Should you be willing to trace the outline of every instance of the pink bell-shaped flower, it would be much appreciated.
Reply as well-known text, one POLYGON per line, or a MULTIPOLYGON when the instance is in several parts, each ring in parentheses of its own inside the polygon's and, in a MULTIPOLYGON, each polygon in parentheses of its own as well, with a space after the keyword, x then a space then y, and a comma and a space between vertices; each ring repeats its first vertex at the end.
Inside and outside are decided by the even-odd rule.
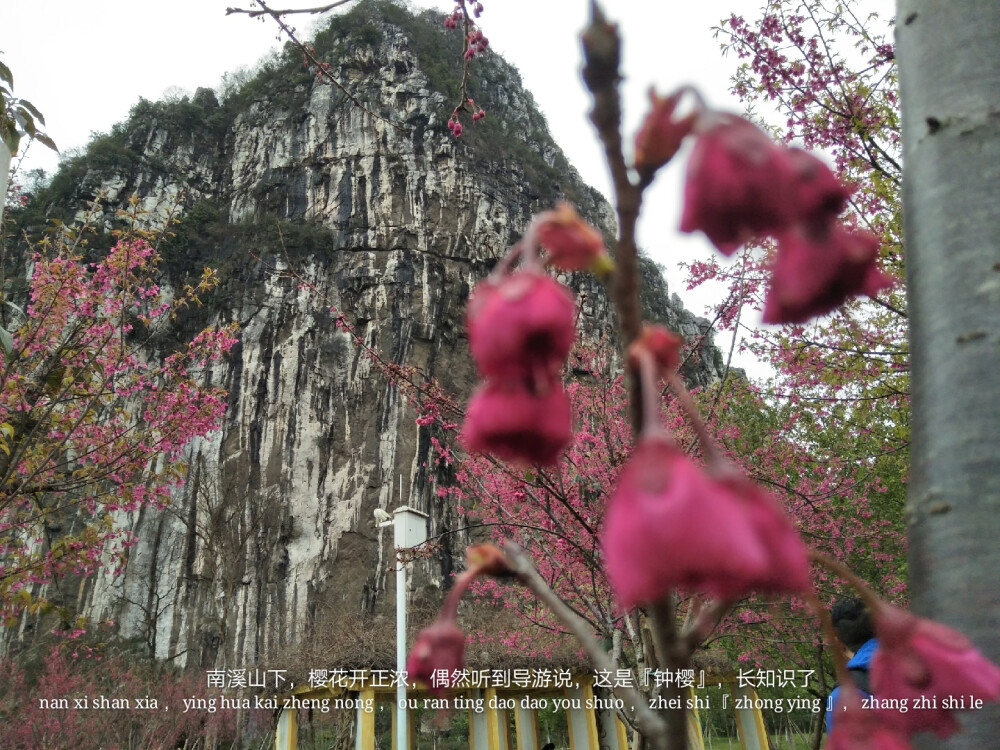
POLYGON ((761 576, 751 584, 753 590, 762 594, 806 591, 810 586, 810 566, 807 548, 787 515, 773 496, 738 472, 734 467, 731 474, 725 478, 715 480, 740 497, 750 518, 750 523, 766 551, 768 562, 761 576))
POLYGON ((574 299, 566 288, 540 270, 522 270, 513 273, 499 281, 485 280, 476 287, 469 301, 467 311, 468 332, 471 353, 481 373, 490 378, 521 378, 539 373, 553 373, 560 369, 574 343, 576 308, 574 299))
POLYGON ((678 587, 706 591, 721 596, 745 592, 747 580, 761 578, 766 568, 769 555, 758 539, 741 501, 732 494, 713 485, 702 469, 665 437, 650 436, 641 439, 619 478, 605 517, 602 542, 608 576, 620 604, 626 608, 660 599, 670 590, 678 587))
POLYGON ((765 302, 763 320, 767 323, 790 323, 801 322, 836 309, 850 297, 860 294, 873 296, 895 282, 878 268, 876 261, 880 244, 877 236, 865 231, 849 231, 834 220, 820 226, 800 226, 779 235, 777 254, 772 267, 772 276, 765 302))
POLYGON ((572 414, 569 399, 558 381, 547 381, 531 387, 523 380, 504 380, 487 382, 475 392, 468 403, 463 430, 465 444, 470 451, 490 454, 505 460, 532 464, 553 465, 572 439, 572 414))
POLYGON ((932 731, 942 738, 957 732, 958 724, 950 710, 973 700, 996 701, 1000 696, 1000 667, 985 658, 964 635, 942 624, 915 616, 891 605, 883 605, 874 612, 875 624, 879 645, 871 665, 873 691, 880 699, 905 700, 910 709, 905 713, 894 712, 888 717, 891 722, 909 732, 932 731))
POLYGON ((907 738, 891 726, 883 722, 876 711, 863 708, 858 691, 852 687, 841 690, 835 708, 833 729, 826 745, 826 750, 913 750, 907 738))
POLYGON ((457 670, 461 670, 464 664, 465 635, 452 618, 443 616, 422 631, 418 635, 406 662, 407 680, 411 682, 419 681, 428 685, 432 693, 439 695, 445 693, 452 683, 452 675, 457 670))
POLYGON ((809 586, 807 550, 788 520, 770 497, 742 476, 719 480, 709 475, 664 436, 652 435, 642 438, 620 477, 605 518, 602 542, 609 579, 621 605, 626 608, 659 599, 674 587, 702 591, 724 598, 740 596, 753 591, 768 593, 801 591, 809 586))
POLYGON ((817 224, 833 220, 846 208, 848 200, 854 190, 843 185, 834 172, 821 160, 810 152, 797 148, 790 148, 787 152, 796 172, 794 202, 797 221, 809 224, 817 224))
POLYGON ((688 162, 684 191, 684 203, 680 229, 685 232, 703 231, 721 253, 729 256, 741 245, 754 237, 781 231, 797 219, 795 193, 797 178, 796 165, 786 149, 774 143, 769 136, 748 121, 732 115, 716 115, 719 121, 698 137, 688 162))

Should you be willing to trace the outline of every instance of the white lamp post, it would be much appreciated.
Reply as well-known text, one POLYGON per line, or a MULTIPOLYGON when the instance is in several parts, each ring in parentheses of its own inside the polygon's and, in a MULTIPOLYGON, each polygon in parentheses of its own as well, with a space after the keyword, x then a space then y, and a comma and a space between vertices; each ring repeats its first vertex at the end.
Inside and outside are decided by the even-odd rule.
MULTIPOLYGON (((427 514, 402 505, 394 511, 392 520, 379 523, 380 527, 392 525, 394 529, 394 548, 399 549, 409 549, 424 543, 427 538, 427 514)), ((397 678, 405 671, 406 655, 406 564, 396 561, 396 570, 397 678)), ((396 704, 396 750, 408 750, 408 744, 406 694, 406 683, 400 678, 397 683, 396 704)))

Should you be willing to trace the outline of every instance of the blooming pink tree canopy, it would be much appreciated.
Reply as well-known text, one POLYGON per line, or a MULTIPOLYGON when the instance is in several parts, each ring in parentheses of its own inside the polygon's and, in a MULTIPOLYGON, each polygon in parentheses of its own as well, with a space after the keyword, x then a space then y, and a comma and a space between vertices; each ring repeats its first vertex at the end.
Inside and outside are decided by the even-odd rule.
MULTIPOLYGON (((887 644, 873 668, 875 684, 901 694, 933 685, 952 697, 963 691, 989 701, 1000 699, 1000 670, 951 629, 893 610, 850 570, 821 552, 809 552, 777 500, 744 476, 724 455, 678 376, 664 364, 674 358, 659 345, 667 337, 643 335, 637 316, 634 225, 645 188, 685 138, 695 140, 688 166, 681 230, 704 232, 724 255, 751 241, 771 250, 760 263, 765 320, 796 325, 841 308, 858 294, 869 295, 894 312, 898 307, 880 298, 896 281, 881 268, 880 236, 856 227, 855 215, 840 217, 854 191, 811 154, 775 143, 748 121, 696 104, 695 117, 674 118, 674 97, 652 97, 653 112, 639 133, 634 174, 622 151, 617 87, 620 38, 595 6, 593 22, 584 35, 585 79, 596 101, 591 117, 605 146, 615 185, 620 225, 613 288, 627 354, 635 445, 622 470, 612 472, 613 487, 600 532, 601 556, 616 603, 627 612, 635 608, 651 627, 660 666, 685 669, 693 652, 737 599, 748 594, 798 593, 825 625, 832 645, 835 641, 824 606, 814 592, 807 559, 859 588, 876 614, 876 628, 887 644), (659 395, 662 381, 671 389, 702 460, 696 462, 682 451, 664 417, 659 395), (694 591, 704 598, 679 629, 675 619, 679 593, 694 591)), ((521 463, 552 464, 573 441, 555 435, 540 412, 543 398, 564 388, 551 362, 566 355, 560 332, 565 313, 548 316, 556 293, 538 280, 540 246, 536 222, 474 296, 469 311, 471 333, 500 288, 509 284, 532 314, 503 316, 516 330, 503 332, 504 350, 517 357, 498 371, 472 338, 473 354, 481 373, 513 394, 527 391, 538 403, 517 403, 517 441, 511 439, 509 409, 475 407, 477 395, 466 415, 465 438, 469 448, 521 463), (553 357, 534 350, 527 341, 538 341, 553 357)), ((946 736, 959 728, 950 713, 916 722, 891 712, 876 721, 850 707, 853 718, 836 727, 830 746, 842 748, 864 746, 866 736, 880 748, 906 749, 909 735, 929 727, 946 736)), ((587 625, 557 597, 519 546, 506 546, 507 567, 576 635, 599 666, 610 663, 587 625)), ((632 696, 630 717, 654 748, 685 748, 686 722, 676 711, 656 716, 632 696)), ((850 684, 841 652, 833 648, 841 684, 850 684)), ((428 671, 430 651, 423 651, 420 671, 428 671)), ((583 511, 566 501, 565 510, 583 511)))
POLYGON ((22 615, 63 604, 47 595, 47 584, 61 575, 85 575, 99 568, 121 569, 132 540, 115 518, 149 505, 169 505, 171 489, 184 478, 183 450, 191 441, 215 428, 225 409, 224 390, 203 385, 202 374, 209 364, 227 353, 235 341, 232 329, 206 329, 176 351, 160 352, 153 345, 154 334, 182 307, 193 303, 216 284, 214 274, 206 271, 198 285, 169 293, 158 284, 157 256, 150 234, 135 228, 138 213, 133 204, 133 229, 123 234, 105 256, 88 265, 81 255, 87 229, 62 227, 40 244, 29 260, 27 303, 22 314, 9 300, 4 319, 6 337, 0 356, 0 612, 8 624, 22 615))

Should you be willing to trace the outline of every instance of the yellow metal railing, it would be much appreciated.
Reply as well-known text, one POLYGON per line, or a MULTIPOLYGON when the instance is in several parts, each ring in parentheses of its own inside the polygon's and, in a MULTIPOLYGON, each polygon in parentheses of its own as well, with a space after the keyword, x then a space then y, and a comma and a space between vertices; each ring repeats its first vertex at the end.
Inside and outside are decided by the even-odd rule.
MULTIPOLYGON (((628 731, 613 710, 595 699, 594 679, 589 675, 573 675, 573 686, 558 690, 477 688, 457 685, 452 695, 469 713, 469 750, 540 750, 538 726, 538 708, 532 707, 542 698, 562 698, 569 734, 570 750, 628 750, 628 731), (514 721, 513 737, 509 736, 511 714, 514 721)), ((375 750, 375 712, 362 708, 374 706, 378 695, 395 696, 395 687, 378 687, 352 680, 333 686, 299 687, 287 699, 292 703, 326 699, 335 700, 353 696, 356 714, 355 750, 375 750)), ((742 703, 753 707, 734 709, 741 750, 767 750, 768 744, 762 713, 757 705, 755 688, 729 683, 735 697, 750 698, 742 703)), ((298 750, 298 709, 286 708, 280 711, 275 739, 275 750, 298 750)), ((689 745, 692 750, 705 750, 694 689, 688 688, 688 713, 689 745)), ((415 748, 415 732, 411 712, 407 712, 408 724, 409 750, 415 748)), ((392 750, 397 750, 396 711, 392 711, 392 750)), ((410 695, 425 698, 428 693, 411 689, 410 695)))

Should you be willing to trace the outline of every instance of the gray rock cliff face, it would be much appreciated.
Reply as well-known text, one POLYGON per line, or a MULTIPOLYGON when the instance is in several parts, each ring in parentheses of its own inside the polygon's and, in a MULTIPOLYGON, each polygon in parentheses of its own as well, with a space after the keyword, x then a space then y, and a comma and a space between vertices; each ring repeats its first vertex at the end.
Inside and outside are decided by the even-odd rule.
MULTIPOLYGON (((366 113, 284 57, 220 103, 207 89, 174 105, 142 103, 112 139, 129 159, 110 165, 76 164, 75 197, 108 190, 110 209, 136 192, 150 211, 160 211, 180 194, 187 221, 164 256, 178 279, 207 265, 222 267, 224 283, 209 302, 211 321, 240 323, 240 345, 204 377, 229 389, 230 408, 219 431, 191 446, 189 478, 165 512, 150 508, 121 519, 138 537, 123 576, 98 578, 86 591, 86 613, 116 619, 121 636, 142 640, 156 656, 196 666, 241 667, 280 660, 315 629, 333 628, 345 612, 392 610, 394 578, 385 574, 392 530, 380 538, 372 510, 405 504, 430 514, 430 535, 460 528, 466 521, 435 495, 433 482, 449 479, 436 465, 430 430, 416 425, 414 409, 334 320, 340 311, 362 340, 392 360, 414 364, 455 394, 466 395, 476 379, 465 337, 464 304, 472 287, 517 238, 532 214, 567 198, 610 236, 613 232, 613 211, 567 164, 513 68, 491 55, 479 66, 476 99, 489 115, 457 141, 445 126, 456 96, 447 86, 460 57, 456 39, 433 17, 413 18, 393 5, 365 3, 315 43, 339 79, 385 120, 366 113)), ((655 270, 646 267, 648 308, 689 337, 705 333, 708 324, 684 310, 655 270)), ((569 279, 579 293, 585 331, 600 332, 613 324, 607 297, 590 278, 569 279)), ((418 563, 413 589, 442 587, 466 540, 448 534, 441 557, 418 563)), ((688 378, 703 385, 719 377, 722 358, 709 342, 688 378)))

